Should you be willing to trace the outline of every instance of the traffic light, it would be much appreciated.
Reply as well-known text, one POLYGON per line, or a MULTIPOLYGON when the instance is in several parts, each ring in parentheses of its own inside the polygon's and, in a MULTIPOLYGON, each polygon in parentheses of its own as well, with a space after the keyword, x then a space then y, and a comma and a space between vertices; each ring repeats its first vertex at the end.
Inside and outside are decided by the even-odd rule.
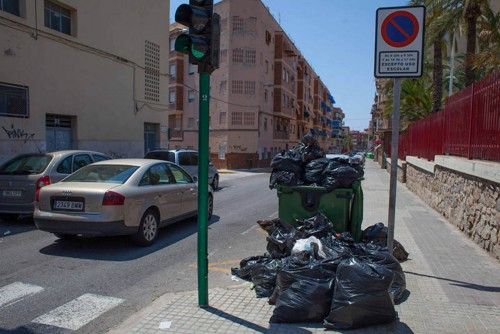
POLYGON ((190 0, 189 4, 183 4, 178 7, 175 14, 175 21, 189 28, 189 33, 184 33, 178 36, 175 42, 175 50, 189 55, 189 62, 198 66, 199 72, 211 73, 219 67, 220 29, 220 16, 213 12, 213 0, 190 0))

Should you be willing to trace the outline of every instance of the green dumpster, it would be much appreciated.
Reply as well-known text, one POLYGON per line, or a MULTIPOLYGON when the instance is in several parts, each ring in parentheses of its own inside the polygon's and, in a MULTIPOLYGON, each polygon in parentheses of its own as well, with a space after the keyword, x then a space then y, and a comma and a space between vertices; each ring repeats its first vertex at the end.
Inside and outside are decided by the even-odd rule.
POLYGON ((366 157, 370 159, 374 159, 374 153, 372 152, 368 152, 366 155, 366 157))
POLYGON ((361 225, 363 217, 363 195, 360 181, 355 181, 351 188, 341 188, 330 191, 323 187, 313 186, 278 186, 279 212, 279 218, 283 221, 292 225, 296 225, 296 219, 310 218, 320 212, 330 219, 334 225, 335 231, 342 232, 349 231, 357 242, 361 238, 361 225))

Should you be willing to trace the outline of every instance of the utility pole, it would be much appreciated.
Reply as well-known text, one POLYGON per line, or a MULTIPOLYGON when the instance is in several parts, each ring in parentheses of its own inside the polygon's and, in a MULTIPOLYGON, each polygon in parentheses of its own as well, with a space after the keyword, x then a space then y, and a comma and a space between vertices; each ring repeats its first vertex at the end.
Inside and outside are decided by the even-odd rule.
POLYGON ((220 29, 220 16, 213 12, 213 0, 190 0, 189 4, 183 4, 178 7, 175 14, 175 21, 188 27, 190 32, 178 36, 175 42, 175 50, 188 55, 190 64, 198 65, 199 81, 199 128, 198 149, 199 153, 198 180, 198 260, 197 264, 198 280, 198 303, 200 307, 208 307, 208 186, 209 150, 209 136, 210 76, 213 71, 219 67, 220 29))

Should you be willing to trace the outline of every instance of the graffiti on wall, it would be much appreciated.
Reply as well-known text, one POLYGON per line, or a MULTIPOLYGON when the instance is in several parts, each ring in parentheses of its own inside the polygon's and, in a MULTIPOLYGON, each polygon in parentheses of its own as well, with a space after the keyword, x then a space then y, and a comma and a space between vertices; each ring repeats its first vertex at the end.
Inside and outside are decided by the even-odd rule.
POLYGON ((19 139, 24 140, 25 144, 31 140, 33 140, 35 136, 35 133, 31 133, 27 132, 23 129, 14 127, 14 124, 11 124, 10 128, 5 128, 7 127, 2 126, 2 128, 6 135, 9 139, 19 139))

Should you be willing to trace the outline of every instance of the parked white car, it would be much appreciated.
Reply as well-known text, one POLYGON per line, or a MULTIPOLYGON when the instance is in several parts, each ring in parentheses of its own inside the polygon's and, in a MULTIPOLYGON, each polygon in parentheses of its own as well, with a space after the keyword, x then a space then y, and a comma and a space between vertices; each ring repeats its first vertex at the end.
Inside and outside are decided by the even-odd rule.
MULTIPOLYGON (((129 235, 140 245, 150 245, 156 240, 159 228, 197 215, 198 183, 184 170, 175 164, 157 160, 135 159, 121 159, 100 162, 82 168, 59 183, 43 187, 40 192, 39 199, 35 206, 34 220, 37 227, 41 230, 54 233, 61 238, 71 237, 76 235, 93 236, 129 235)), ((206 186, 209 192, 208 215, 210 220, 213 210, 213 195, 210 187, 206 186)))

